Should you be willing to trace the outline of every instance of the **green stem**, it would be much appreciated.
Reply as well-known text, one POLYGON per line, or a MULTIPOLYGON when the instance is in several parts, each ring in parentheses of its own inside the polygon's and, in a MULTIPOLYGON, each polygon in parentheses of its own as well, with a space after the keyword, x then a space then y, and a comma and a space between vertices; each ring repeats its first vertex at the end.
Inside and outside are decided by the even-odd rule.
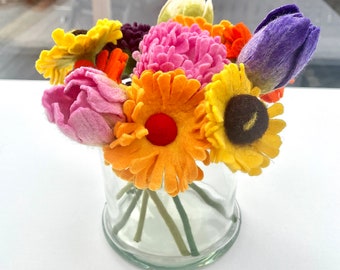
POLYGON ((200 255, 195 242, 192 232, 188 217, 182 204, 178 196, 174 197, 173 198, 174 202, 182 220, 185 232, 192 256, 198 256, 200 255))
POLYGON ((124 194, 126 193, 132 188, 133 184, 133 183, 130 182, 127 184, 117 193, 116 198, 117 200, 121 199, 124 194))
POLYGON ((143 191, 145 192, 143 192, 142 204, 140 212, 140 216, 139 218, 137 230, 134 239, 134 241, 139 242, 141 241, 142 234, 144 226, 145 220, 146 215, 147 207, 149 196, 148 192, 143 191))
POLYGON ((142 191, 143 190, 136 189, 136 193, 130 204, 127 209, 122 218, 113 228, 113 233, 116 234, 124 227, 127 222, 139 199, 141 195, 142 191))
POLYGON ((154 202, 160 214, 164 220, 170 231, 173 237, 180 252, 183 256, 189 256, 190 254, 181 236, 180 232, 175 223, 171 217, 162 203, 155 191, 148 190, 149 195, 154 202))
POLYGON ((220 204, 210 198, 203 189, 198 186, 194 183, 191 183, 190 186, 195 192, 197 192, 200 197, 209 205, 214 208, 220 213, 224 216, 227 217, 224 207, 220 204))

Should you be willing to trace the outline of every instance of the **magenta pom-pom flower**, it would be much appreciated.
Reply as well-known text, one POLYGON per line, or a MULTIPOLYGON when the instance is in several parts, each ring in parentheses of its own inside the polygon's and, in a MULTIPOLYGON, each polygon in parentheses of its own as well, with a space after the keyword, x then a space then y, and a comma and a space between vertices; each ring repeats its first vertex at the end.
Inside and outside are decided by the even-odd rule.
POLYGON ((62 132, 69 137, 77 142, 89 145, 101 145, 113 141, 113 134, 112 129, 116 122, 125 120, 122 108, 123 103, 126 99, 125 92, 113 81, 106 76, 102 71, 88 67, 81 67, 70 73, 65 79, 65 84, 55 86, 45 91, 42 99, 42 103, 45 108, 48 119, 57 125, 62 132))
POLYGON ((214 73, 220 72, 225 64, 230 63, 226 58, 226 48, 220 41, 220 37, 211 37, 207 31, 203 31, 195 24, 190 27, 184 26, 176 22, 168 21, 152 27, 149 32, 140 43, 140 51, 134 52, 133 57, 137 60, 137 65, 133 72, 139 76, 144 70, 161 71, 165 72, 181 68, 184 70, 187 77, 199 80, 202 85, 209 83, 214 73))

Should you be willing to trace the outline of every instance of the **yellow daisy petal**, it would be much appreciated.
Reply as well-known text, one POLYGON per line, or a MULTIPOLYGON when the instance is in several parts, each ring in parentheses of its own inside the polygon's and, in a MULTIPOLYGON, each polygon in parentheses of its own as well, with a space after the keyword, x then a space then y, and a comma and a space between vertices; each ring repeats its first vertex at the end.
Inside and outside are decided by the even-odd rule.
POLYGON ((279 115, 283 114, 284 110, 284 108, 282 104, 280 103, 276 103, 274 104, 270 107, 268 109, 268 114, 270 118, 273 118, 279 115))
POLYGON ((283 130, 286 126, 286 122, 280 119, 270 119, 269 122, 269 126, 267 130, 267 133, 273 134, 277 134, 283 130))
POLYGON ((275 135, 265 134, 263 137, 254 143, 254 147, 259 151, 263 153, 271 158, 275 158, 279 153, 279 148, 281 144, 281 140, 279 136, 277 135, 275 135))
POLYGON ((242 169, 247 172, 255 168, 257 168, 261 166, 263 162, 263 157, 261 154, 254 151, 248 147, 242 147, 236 151, 235 156, 236 161, 241 165, 242 169))

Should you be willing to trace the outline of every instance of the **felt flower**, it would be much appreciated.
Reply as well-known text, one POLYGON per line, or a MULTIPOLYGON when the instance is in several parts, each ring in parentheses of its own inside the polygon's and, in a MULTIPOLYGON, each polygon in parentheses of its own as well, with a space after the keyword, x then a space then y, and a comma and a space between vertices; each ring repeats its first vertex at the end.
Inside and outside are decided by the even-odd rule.
POLYGON ((112 165, 112 168, 117 175, 133 183, 137 188, 142 189, 158 190, 163 186, 167 193, 174 196, 187 189, 189 184, 193 181, 202 179, 203 173, 200 168, 196 165, 195 160, 208 161, 207 149, 209 144, 200 130, 204 120, 205 110, 204 103, 204 92, 198 90, 202 87, 196 79, 187 79, 182 70, 177 70, 164 73, 160 71, 156 72, 148 71, 143 72, 140 77, 134 76, 131 86, 127 87, 128 100, 124 104, 124 112, 127 118, 127 122, 117 123, 114 129, 115 140, 109 145, 104 147, 104 154, 106 162, 112 165))
POLYGON ((139 44, 143 38, 145 36, 144 35, 148 33, 150 29, 150 25, 134 22, 133 24, 127 23, 123 24, 121 28, 122 34, 123 32, 123 37, 117 41, 117 47, 121 48, 124 51, 130 54, 135 51, 139 49, 139 44))
POLYGON ((41 53, 39 58, 36 62, 36 70, 44 76, 44 78, 50 78, 51 84, 59 84, 63 83, 65 77, 74 67, 74 63, 78 60, 84 59, 94 63, 97 55, 107 43, 111 42, 116 44, 118 39, 122 38, 121 23, 118 21, 104 19, 102 20, 98 20, 96 25, 88 31, 84 30, 78 30, 71 32, 66 32, 59 28, 53 31, 52 37, 56 45, 50 50, 43 50, 41 53))
POLYGON ((97 56, 96 61, 96 68, 106 73, 108 77, 115 81, 115 82, 120 83, 122 75, 127 63, 129 57, 128 54, 124 53, 120 48, 115 48, 114 50, 110 51, 106 50, 102 50, 97 56))
POLYGON ((139 48, 139 44, 143 38, 145 34, 149 33, 150 25, 146 24, 136 23, 136 22, 132 24, 126 23, 121 27, 123 37, 117 41, 117 45, 110 43, 106 45, 105 49, 111 51, 116 48, 119 48, 129 55, 128 60, 125 69, 123 73, 123 77, 129 77, 133 70, 136 65, 136 61, 133 59, 132 54, 135 50, 136 52, 139 48))
POLYGON ((210 35, 214 37, 218 36, 222 37, 222 34, 224 29, 223 25, 217 24, 213 24, 208 22, 202 17, 194 17, 182 15, 178 15, 171 19, 176 22, 177 22, 184 26, 189 26, 190 28, 193 24, 197 24, 201 30, 205 30, 209 32, 210 35))
POLYGON ((91 61, 84 59, 77 60, 74 65, 74 69, 85 66, 90 67, 96 68, 106 73, 108 77, 118 83, 121 83, 122 75, 125 68, 129 56, 125 53, 119 48, 114 48, 116 49, 110 50, 104 49, 97 55, 95 63, 91 61))
POLYGON ((279 102, 268 108, 265 105, 258 97, 260 93, 260 89, 252 86, 251 82, 247 79, 243 63, 239 67, 235 64, 229 64, 218 74, 214 76, 211 83, 206 86, 206 103, 207 117, 208 121, 204 128, 208 141, 212 144, 210 156, 212 162, 223 162, 234 172, 238 170, 253 175, 257 175, 261 173, 263 168, 269 165, 271 158, 278 156, 281 140, 278 134, 285 126, 285 122, 281 119, 272 119, 283 112, 283 107, 279 102))
POLYGON ((316 48, 317 43, 320 31, 318 27, 314 26, 309 19, 303 16, 295 5, 286 5, 271 12, 257 28, 253 36, 242 50, 237 60, 238 63, 244 63, 247 75, 254 85, 260 87, 263 94, 277 88, 284 86, 289 82, 291 78, 295 78, 308 62, 316 48))
POLYGON ((160 71, 164 72, 181 68, 185 71, 185 75, 189 78, 198 79, 203 86, 210 81, 213 75, 223 69, 224 64, 229 62, 226 58, 226 49, 224 45, 220 43, 220 37, 211 37, 208 32, 202 31, 196 23, 190 27, 183 26, 176 22, 161 23, 151 28, 149 32, 144 38, 140 44, 140 52, 136 51, 132 56, 138 61, 134 73, 139 75, 145 70, 160 71))
POLYGON ((213 4, 211 0, 168 0, 164 5, 161 10, 158 17, 157 23, 166 22, 170 19, 175 17, 177 15, 182 15, 194 17, 203 17, 207 22, 212 23, 214 18, 213 4))
POLYGON ((125 92, 113 81, 106 76, 102 71, 89 67, 80 67, 71 72, 65 79, 65 85, 57 85, 45 91, 42 99, 42 103, 45 108, 48 120, 56 124, 63 133, 72 139, 84 144, 91 145, 100 145, 111 142, 113 138, 113 134, 112 129, 117 121, 123 121, 125 118, 123 112, 123 103, 126 99, 125 92))
POLYGON ((235 61, 238 56, 245 45, 250 39, 252 35, 250 31, 247 26, 243 23, 241 22, 234 25, 230 22, 226 20, 220 21, 220 25, 222 25, 224 29, 222 35, 221 42, 226 45, 227 51, 227 58, 232 60, 235 61))
POLYGON ((226 46, 227 52, 227 58, 233 61, 235 61, 239 54, 242 49, 245 45, 250 39, 252 35, 250 31, 246 25, 242 22, 234 25, 230 22, 226 20, 222 20, 219 24, 211 24, 207 22, 204 18, 200 17, 190 17, 181 15, 177 15, 173 20, 185 26, 191 26, 195 24, 199 25, 200 29, 208 31, 212 37, 220 36, 221 42, 226 46))
POLYGON ((284 93, 284 88, 286 87, 283 87, 276 89, 270 92, 260 95, 260 98, 264 101, 269 102, 267 103, 272 103, 276 102, 282 98, 284 93))

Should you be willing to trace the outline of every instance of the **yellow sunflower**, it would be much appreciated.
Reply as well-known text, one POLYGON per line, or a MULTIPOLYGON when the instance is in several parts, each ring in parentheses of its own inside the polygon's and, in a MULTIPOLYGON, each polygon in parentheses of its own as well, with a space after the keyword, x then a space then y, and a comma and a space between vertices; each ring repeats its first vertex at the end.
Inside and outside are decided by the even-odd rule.
POLYGON ((111 42, 117 44, 118 39, 122 38, 121 26, 121 22, 114 20, 102 19, 104 20, 98 20, 96 25, 88 31, 84 30, 77 30, 70 32, 66 32, 62 29, 59 28, 53 31, 52 37, 56 45, 50 50, 43 50, 41 53, 39 58, 36 62, 36 70, 46 78, 50 78, 51 84, 56 84, 63 83, 65 77, 73 68, 76 61, 81 59, 88 60, 94 63, 96 55, 99 53, 106 44, 111 42))
POLYGON ((202 180, 203 173, 197 165, 196 160, 207 162, 209 156, 207 151, 209 144, 201 131, 201 127, 205 119, 204 93, 199 82, 194 79, 187 79, 181 69, 164 73, 160 71, 155 73, 151 71, 144 71, 139 78, 134 75, 131 86, 127 87, 128 100, 124 104, 123 110, 127 117, 127 122, 115 124, 114 132, 116 140, 104 148, 104 158, 112 167, 116 174, 126 180, 133 182, 137 188, 142 189, 159 190, 162 186, 170 196, 175 196, 180 192, 185 191, 193 180, 202 180))
POLYGON ((260 93, 260 89, 252 86, 251 82, 247 78, 245 72, 244 65, 229 64, 218 74, 214 75, 211 83, 206 86, 206 103, 207 117, 208 121, 204 128, 207 139, 212 145, 210 156, 212 162, 223 162, 234 172, 238 170, 248 173, 250 175, 258 175, 262 172, 261 168, 268 166, 271 158, 278 156, 281 140, 278 134, 285 126, 285 121, 272 118, 283 113, 283 104, 277 103, 268 108, 258 97, 260 93))

